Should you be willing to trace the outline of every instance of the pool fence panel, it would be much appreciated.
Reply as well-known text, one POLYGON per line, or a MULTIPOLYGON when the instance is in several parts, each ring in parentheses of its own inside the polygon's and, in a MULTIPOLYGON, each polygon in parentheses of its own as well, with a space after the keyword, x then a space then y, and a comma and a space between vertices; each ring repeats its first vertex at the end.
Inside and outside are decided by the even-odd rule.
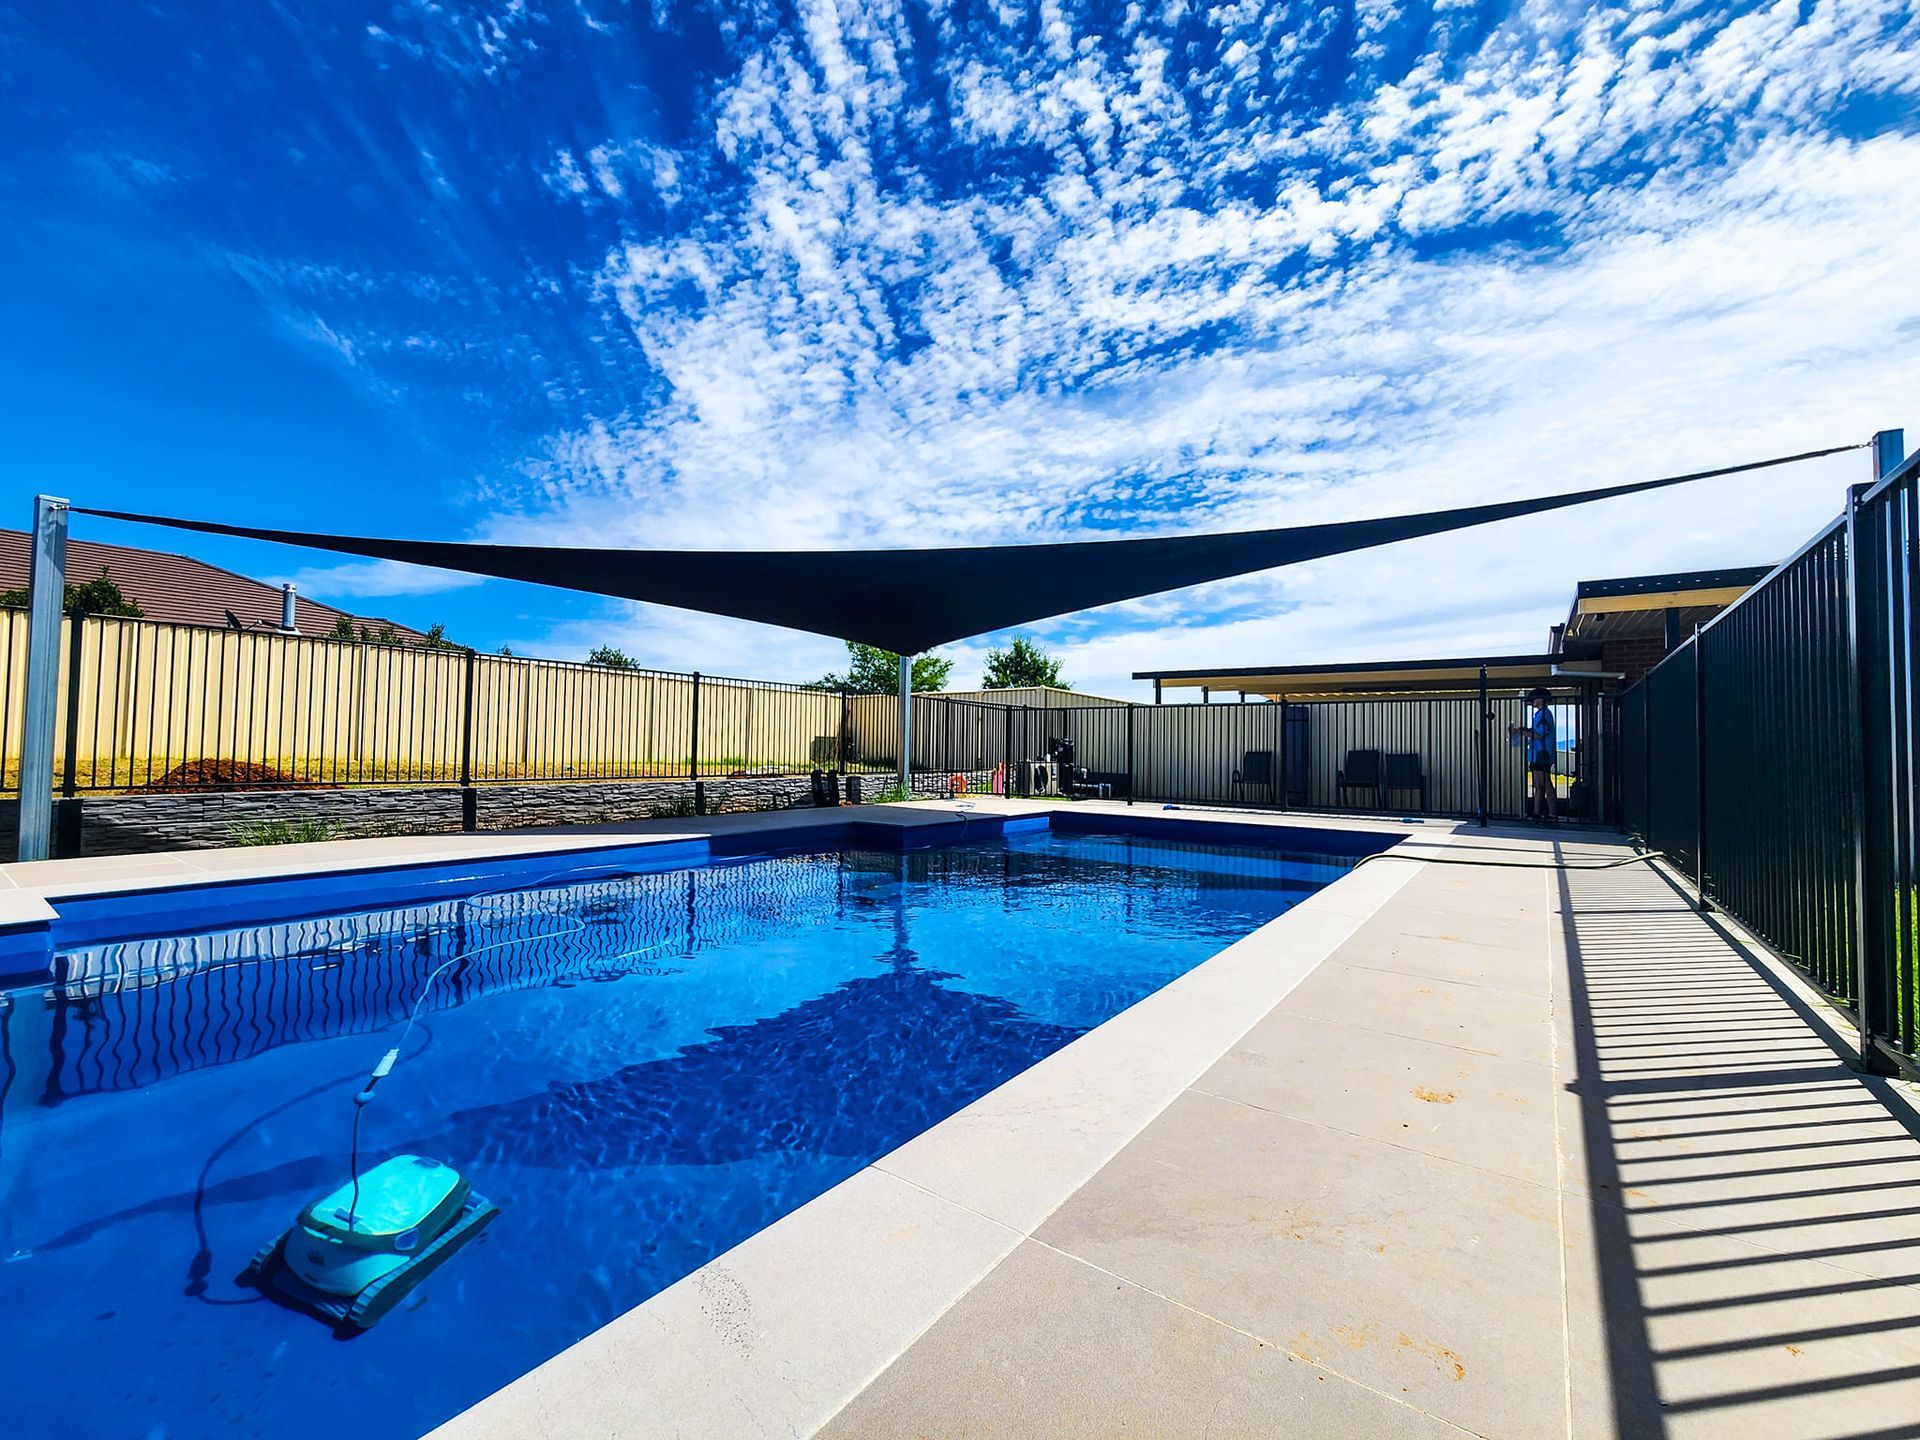
POLYGON ((1875 1068, 1914 1071, 1920 1010, 1920 812, 1915 781, 1920 758, 1914 654, 1920 612, 1920 457, 1903 458, 1899 431, 1875 438, 1875 480, 1851 491, 1846 512, 1619 697, 1621 819, 1632 835, 1670 857, 1705 907, 1724 911, 1852 1012, 1863 1057, 1875 1068))

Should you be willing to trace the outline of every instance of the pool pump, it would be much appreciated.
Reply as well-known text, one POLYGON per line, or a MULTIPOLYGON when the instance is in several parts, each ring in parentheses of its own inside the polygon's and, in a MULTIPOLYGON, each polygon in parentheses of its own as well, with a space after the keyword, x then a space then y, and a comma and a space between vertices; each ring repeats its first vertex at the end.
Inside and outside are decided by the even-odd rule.
POLYGON ((453 1168, 423 1155, 397 1155, 360 1174, 358 1167, 358 1122, 379 1081, 391 1071, 400 1054, 396 1046, 377 1064, 364 1089, 355 1096, 353 1179, 303 1208, 291 1228, 256 1254, 240 1279, 351 1334, 371 1328, 448 1259, 474 1238, 499 1214, 499 1208, 473 1192, 470 1183, 453 1168))

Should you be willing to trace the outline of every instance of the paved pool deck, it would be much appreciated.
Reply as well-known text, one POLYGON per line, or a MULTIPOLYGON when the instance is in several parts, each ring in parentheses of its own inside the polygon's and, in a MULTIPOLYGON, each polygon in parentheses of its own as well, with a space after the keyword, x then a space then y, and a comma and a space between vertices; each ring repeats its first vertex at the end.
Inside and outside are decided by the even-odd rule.
MULTIPOLYGON (((1721 917, 1700 915, 1670 878, 1648 865, 1571 872, 1527 867, 1555 859, 1585 866, 1629 853, 1604 834, 1284 817, 1264 822, 1394 830, 1420 859, 1374 861, 517 1381, 436 1432, 444 1436, 1111 1436, 1866 1437, 1920 1434, 1920 1129, 1910 1088, 1848 1068, 1841 1016, 1721 917)), ((0 868, 0 883, 23 901, 190 870, 208 875, 524 853, 806 823, 808 813, 401 841, 0 868)), ((866 807, 906 826, 950 820, 948 806, 866 807)))
POLYGON ((1856 1437, 1920 1433, 1920 1154, 1909 1088, 1860 1077, 1842 1061, 1832 1014, 1812 992, 1649 866, 1569 873, 1515 863, 1618 859, 1627 847, 1595 833, 1424 826, 1407 843, 1434 859, 1474 858, 1503 867, 1375 862, 458 1418, 445 1436, 1411 1436, 1856 1437))

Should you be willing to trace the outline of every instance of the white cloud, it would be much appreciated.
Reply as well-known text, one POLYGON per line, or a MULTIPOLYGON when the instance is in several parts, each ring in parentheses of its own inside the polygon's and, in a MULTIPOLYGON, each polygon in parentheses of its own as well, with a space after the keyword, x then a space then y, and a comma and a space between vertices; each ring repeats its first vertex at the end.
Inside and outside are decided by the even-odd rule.
MULTIPOLYGON (((1202 43, 1158 6, 1097 20, 1061 3, 988 17, 969 31, 938 7, 916 28, 896 4, 814 1, 787 33, 756 12, 729 20, 733 70, 703 106, 708 129, 680 148, 622 130, 554 153, 540 168, 558 198, 605 213, 649 198, 671 211, 579 262, 608 321, 595 343, 616 376, 513 477, 496 478, 491 537, 649 546, 766 547, 973 542, 1306 523, 1639 478, 1867 437, 1920 391, 1920 287, 1911 283, 1912 237, 1920 223, 1915 12, 1890 0, 1661 9, 1524 3, 1487 29, 1473 7, 1439 7, 1411 62, 1397 5, 1360 5, 1351 52, 1331 57, 1326 18, 1248 3, 1208 12, 1202 43)), ((1037 628, 1066 648, 1076 679, 1107 686, 1140 667, 1536 646, 1581 576, 1775 559, 1831 511, 1854 468, 1833 464, 1663 494, 1314 566, 1037 628)), ((623 634, 708 667, 816 672, 815 656, 736 625, 646 611, 623 634)), ((506 43, 538 43, 540 23, 500 24, 506 43)))
POLYGON ((342 599, 426 595, 472 587, 484 583, 481 576, 381 560, 371 560, 302 569, 291 574, 271 577, 265 582, 275 586, 292 582, 300 594, 328 604, 342 599))

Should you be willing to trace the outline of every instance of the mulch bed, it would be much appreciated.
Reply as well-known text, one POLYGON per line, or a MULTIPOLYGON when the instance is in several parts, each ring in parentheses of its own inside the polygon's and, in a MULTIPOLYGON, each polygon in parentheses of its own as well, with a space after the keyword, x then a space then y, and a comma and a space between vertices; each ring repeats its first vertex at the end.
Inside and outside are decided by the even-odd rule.
POLYGON ((306 789, 337 788, 323 783, 299 778, 262 764, 219 758, 204 758, 181 762, 160 776, 137 788, 144 793, 179 793, 249 789, 306 789))

